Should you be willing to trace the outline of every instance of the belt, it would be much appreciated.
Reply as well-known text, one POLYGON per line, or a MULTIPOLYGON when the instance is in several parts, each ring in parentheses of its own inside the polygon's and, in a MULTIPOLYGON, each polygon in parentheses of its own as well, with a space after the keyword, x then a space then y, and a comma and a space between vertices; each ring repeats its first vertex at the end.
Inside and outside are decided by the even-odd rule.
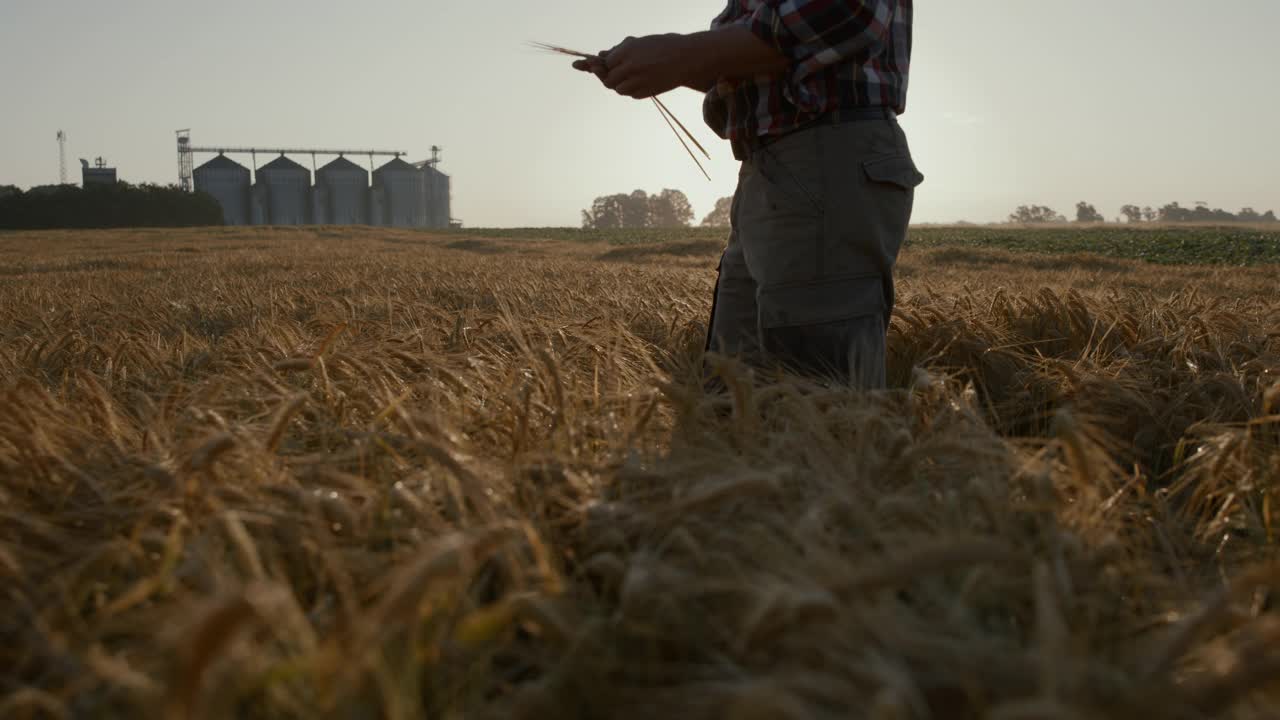
POLYGON ((772 144, 793 133, 822 126, 877 120, 896 121, 897 113, 891 108, 876 105, 875 107, 865 107, 836 109, 821 114, 781 133, 765 135, 734 142, 735 156, 743 160, 748 158, 756 152, 772 144))

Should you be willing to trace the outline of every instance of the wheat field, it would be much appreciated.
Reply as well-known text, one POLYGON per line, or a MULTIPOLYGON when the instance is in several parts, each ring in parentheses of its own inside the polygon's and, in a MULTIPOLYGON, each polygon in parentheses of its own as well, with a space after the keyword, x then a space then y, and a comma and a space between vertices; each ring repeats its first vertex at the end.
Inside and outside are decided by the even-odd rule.
POLYGON ((1280 519, 1280 310, 1275 267, 1158 266, 1090 255, 1044 255, 969 248, 906 249, 890 343, 890 391, 871 395, 752 373, 727 358, 712 358, 730 392, 709 396, 697 380, 716 261, 713 240, 627 245, 342 228, 0 234, 0 718, 998 718, 1268 718, 1280 715, 1280 566, 1274 556, 1280 519))

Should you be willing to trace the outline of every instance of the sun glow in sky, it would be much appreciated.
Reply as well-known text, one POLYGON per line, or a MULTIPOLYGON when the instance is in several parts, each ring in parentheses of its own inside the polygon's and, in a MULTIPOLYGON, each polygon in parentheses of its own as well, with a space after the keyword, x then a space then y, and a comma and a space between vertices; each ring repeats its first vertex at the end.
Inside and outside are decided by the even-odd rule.
MULTIPOLYGON (((526 41, 545 41, 591 51, 607 48, 628 34, 703 30, 722 7, 721 0, 569 0, 465 2, 434 0, 293 0, 194 2, 182 0, 0 0, 0 183, 25 187, 58 181, 57 129, 67 131, 71 175, 78 177, 78 158, 105 157, 128 182, 176 182, 175 129, 191 127, 196 144, 386 147, 425 159, 432 144, 444 147, 443 170, 453 176, 454 215, 470 226, 578 225, 580 212, 596 195, 671 187, 686 191, 700 216, 733 190, 737 168, 727 147, 700 123, 700 96, 688 90, 669 94, 667 104, 712 151, 711 184, 703 178, 651 105, 612 96, 561 58, 531 51, 526 41)), ((916 38, 908 113, 902 119, 926 182, 917 193, 916 222, 998 221, 1018 204, 1047 204, 1067 215, 1083 199, 1113 218, 1122 204, 1207 203, 1228 208, 1280 209, 1280 3, 1273 0, 1079 0, 1068 4, 1039 0, 916 0, 916 38)))

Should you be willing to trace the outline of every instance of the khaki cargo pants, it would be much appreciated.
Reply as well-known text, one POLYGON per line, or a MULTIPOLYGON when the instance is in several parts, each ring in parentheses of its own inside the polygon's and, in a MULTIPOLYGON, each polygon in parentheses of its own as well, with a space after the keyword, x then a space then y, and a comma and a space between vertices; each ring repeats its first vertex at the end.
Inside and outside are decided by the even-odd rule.
POLYGON ((886 332, 894 304, 894 267, 910 221, 915 188, 924 180, 912 160, 906 137, 896 120, 883 118, 812 127, 788 134, 756 150, 743 163, 733 203, 730 239, 721 259, 706 349, 738 357, 756 366, 779 364, 792 372, 832 379, 868 390, 885 387, 886 332))

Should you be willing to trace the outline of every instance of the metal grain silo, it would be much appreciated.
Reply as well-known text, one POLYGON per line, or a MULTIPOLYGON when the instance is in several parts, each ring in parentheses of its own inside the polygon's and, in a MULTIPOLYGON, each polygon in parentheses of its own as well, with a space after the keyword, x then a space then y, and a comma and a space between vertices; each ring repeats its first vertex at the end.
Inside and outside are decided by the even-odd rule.
POLYGON ((329 224, 330 206, 329 198, 330 194, 326 188, 320 185, 317 185, 311 188, 310 208, 311 210, 311 223, 315 225, 322 225, 329 224))
POLYGON ((369 213, 368 224, 375 226, 383 226, 387 225, 386 211, 386 195, 383 186, 375 185, 368 189, 368 207, 369 213))
POLYGON ((430 163, 418 163, 417 167, 422 175, 422 205, 424 205, 424 215, 422 227, 435 228, 448 227, 448 219, 442 224, 440 220, 439 191, 442 174, 430 163))
POLYGON ((449 175, 437 171, 433 183, 433 204, 438 228, 445 229, 451 227, 452 218, 451 211, 451 179, 449 175))
POLYGON ((260 184, 255 184, 250 191, 250 225, 269 225, 268 206, 268 195, 267 188, 260 184))
POLYGON ((250 204, 251 170, 220 154, 193 171, 195 192, 204 192, 214 197, 222 208, 224 223, 228 225, 245 225, 251 222, 250 204))
POLYGON ((265 188, 267 197, 267 222, 272 225, 297 225, 306 224, 310 221, 309 206, 311 183, 310 170, 282 155, 257 170, 258 186, 265 188))
POLYGON ((395 158, 373 172, 373 187, 382 189, 385 201, 385 224, 394 227, 424 227, 426 223, 426 206, 423 194, 423 174, 410 164, 399 158, 395 158))
POLYGON ((451 219, 450 196, 450 180, 449 176, 441 172, 431 163, 422 163, 420 172, 423 176, 423 194, 425 206, 425 227, 440 229, 449 228, 451 219))
POLYGON ((368 204, 369 196, 369 172, 342 156, 319 168, 316 174, 316 189, 323 192, 327 206, 324 222, 338 225, 370 224, 368 204))
POLYGON ((431 228, 438 227, 436 218, 435 193, 436 172, 430 163, 415 164, 422 176, 422 195, 424 207, 424 227, 431 228))

